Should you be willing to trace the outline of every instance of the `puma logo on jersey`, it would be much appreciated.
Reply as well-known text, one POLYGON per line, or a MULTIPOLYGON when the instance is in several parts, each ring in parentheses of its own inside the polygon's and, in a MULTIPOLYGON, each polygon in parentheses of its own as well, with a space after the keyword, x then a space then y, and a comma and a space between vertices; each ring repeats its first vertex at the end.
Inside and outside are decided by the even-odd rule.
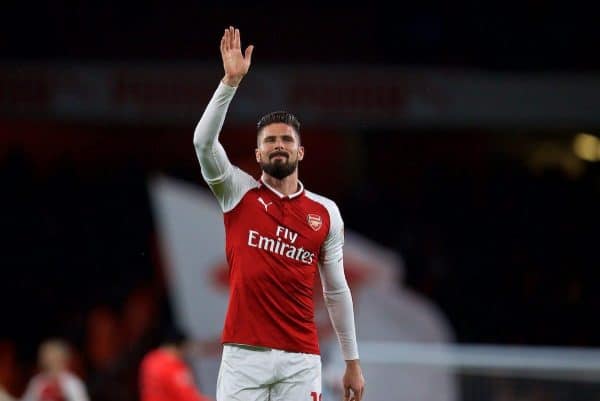
POLYGON ((265 203, 265 201, 261 198, 263 197, 259 197, 258 199, 259 203, 261 203, 264 207, 266 212, 267 210, 268 212, 268 207, 274 202, 265 203))

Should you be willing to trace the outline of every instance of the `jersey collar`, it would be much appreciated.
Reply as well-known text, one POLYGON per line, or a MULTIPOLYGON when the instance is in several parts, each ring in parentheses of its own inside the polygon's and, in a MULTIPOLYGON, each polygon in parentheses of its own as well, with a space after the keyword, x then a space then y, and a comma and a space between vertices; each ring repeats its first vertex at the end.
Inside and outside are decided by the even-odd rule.
POLYGON ((285 195, 280 192, 271 186, 269 185, 261 179, 260 181, 262 185, 266 187, 280 198, 284 198, 289 197, 287 198, 291 199, 295 198, 301 195, 304 191, 304 187, 301 181, 299 179, 298 182, 299 186, 299 190, 296 192, 289 195, 285 195))

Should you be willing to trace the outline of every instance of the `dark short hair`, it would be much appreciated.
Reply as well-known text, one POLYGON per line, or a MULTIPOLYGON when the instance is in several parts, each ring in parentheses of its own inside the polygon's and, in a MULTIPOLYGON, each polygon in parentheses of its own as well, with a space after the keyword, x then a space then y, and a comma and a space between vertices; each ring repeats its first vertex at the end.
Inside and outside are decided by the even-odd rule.
POLYGON ((274 111, 265 115, 260 118, 257 124, 257 136, 265 126, 275 123, 283 123, 293 127, 299 139, 300 137, 300 123, 296 116, 291 113, 287 111, 274 111))

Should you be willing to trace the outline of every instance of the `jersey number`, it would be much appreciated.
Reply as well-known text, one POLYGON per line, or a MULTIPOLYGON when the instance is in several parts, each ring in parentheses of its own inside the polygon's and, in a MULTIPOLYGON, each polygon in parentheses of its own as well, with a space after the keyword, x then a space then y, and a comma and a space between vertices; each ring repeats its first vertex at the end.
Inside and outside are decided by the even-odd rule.
POLYGON ((310 394, 312 398, 312 401, 322 401, 322 394, 315 392, 311 392, 310 394))

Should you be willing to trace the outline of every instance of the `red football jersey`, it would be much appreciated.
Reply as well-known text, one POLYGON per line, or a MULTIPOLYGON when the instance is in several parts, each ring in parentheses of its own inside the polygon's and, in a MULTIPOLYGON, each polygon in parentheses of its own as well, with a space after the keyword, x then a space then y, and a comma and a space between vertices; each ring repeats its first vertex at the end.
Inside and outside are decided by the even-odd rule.
POLYGON ((39 401, 68 401, 60 385, 58 378, 54 377, 48 376, 45 381, 41 384, 39 392, 39 401))
POLYGON ((343 223, 337 207, 333 201, 305 190, 301 184, 298 192, 289 196, 283 194, 234 167, 225 181, 211 186, 223 208, 226 237, 226 255, 229 267, 230 298, 221 342, 261 346, 295 352, 319 354, 318 336, 314 316, 313 291, 319 262, 328 254, 334 257, 341 257, 343 241, 343 223))
POLYGON ((21 399, 24 401, 89 401, 89 399, 84 382, 78 377, 72 373, 67 371, 63 371, 56 374, 52 374, 44 372, 38 374, 31 378, 21 399))
POLYGON ((141 401, 210 401, 210 399, 205 397, 199 393, 195 385, 191 372, 185 363, 175 355, 161 349, 157 349, 147 354, 141 362, 139 374, 140 398, 141 401))

